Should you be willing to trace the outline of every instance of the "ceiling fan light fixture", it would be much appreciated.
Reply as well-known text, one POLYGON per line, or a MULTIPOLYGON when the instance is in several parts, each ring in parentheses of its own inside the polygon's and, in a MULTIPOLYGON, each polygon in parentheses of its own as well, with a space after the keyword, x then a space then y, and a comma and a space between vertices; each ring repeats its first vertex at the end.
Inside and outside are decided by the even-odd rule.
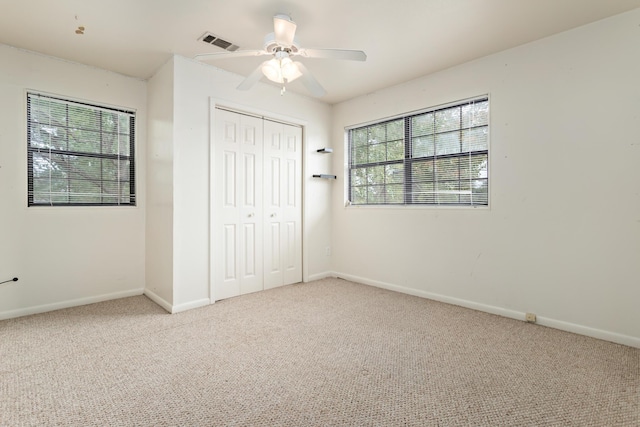
POLYGON ((287 57, 281 61, 281 73, 283 78, 290 82, 298 78, 302 75, 298 67, 291 59, 287 57))
POLYGON ((270 80, 277 83, 290 82, 300 77, 302 74, 297 65, 288 57, 280 59, 274 58, 264 63, 261 68, 263 74, 270 80))
POLYGON ((274 58, 265 62, 262 66, 262 73, 270 80, 276 82, 282 82, 282 77, 280 71, 280 66, 279 61, 274 58))

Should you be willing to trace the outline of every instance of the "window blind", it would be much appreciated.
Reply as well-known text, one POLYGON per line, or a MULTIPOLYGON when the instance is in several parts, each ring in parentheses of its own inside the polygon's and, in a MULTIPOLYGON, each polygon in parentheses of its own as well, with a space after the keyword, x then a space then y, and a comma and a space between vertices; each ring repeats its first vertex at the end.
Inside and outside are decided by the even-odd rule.
POLYGON ((484 97, 445 107, 425 111, 396 119, 355 128, 348 130, 349 152, 349 187, 350 203, 356 205, 413 204, 436 205, 488 205, 488 122, 489 103, 488 98, 484 97))
POLYGON ((35 93, 27 93, 28 177, 28 206, 81 205, 135 205, 135 113, 128 111, 77 102, 35 93))

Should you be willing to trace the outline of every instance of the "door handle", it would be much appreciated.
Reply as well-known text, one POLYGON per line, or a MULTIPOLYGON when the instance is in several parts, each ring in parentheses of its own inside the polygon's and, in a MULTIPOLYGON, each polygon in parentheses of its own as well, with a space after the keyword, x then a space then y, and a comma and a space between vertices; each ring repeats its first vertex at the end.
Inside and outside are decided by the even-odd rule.
POLYGON ((251 218, 254 216, 254 213, 250 213, 249 215, 248 213, 248 217, 251 218))
POLYGON ((275 213, 273 213, 269 216, 273 218, 277 216, 277 214, 275 213))

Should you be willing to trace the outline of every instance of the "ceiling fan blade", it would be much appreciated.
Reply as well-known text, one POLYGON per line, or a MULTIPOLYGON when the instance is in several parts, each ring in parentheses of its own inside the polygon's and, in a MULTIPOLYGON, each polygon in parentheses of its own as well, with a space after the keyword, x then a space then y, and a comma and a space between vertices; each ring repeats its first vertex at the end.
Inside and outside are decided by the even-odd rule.
POLYGON ((326 94, 325 90, 302 63, 296 61, 294 63, 298 68, 302 74, 301 80, 304 85, 313 95, 317 97, 321 97, 326 94))
MULTIPOLYGON (((239 90, 249 90, 261 79, 263 75, 262 71, 262 67, 265 63, 262 63, 246 78, 240 84, 237 88, 239 90)), ((267 62, 269 61, 264 61, 267 62)))
POLYGON ((286 15, 280 14, 274 16, 274 28, 275 40, 280 46, 287 47, 291 47, 293 44, 297 25, 286 15))
POLYGON ((211 53, 208 53, 196 55, 193 59, 205 61, 234 58, 256 56, 269 55, 271 54, 263 50, 241 50, 237 51, 231 52, 211 53))
POLYGON ((333 49, 300 49, 297 54, 308 58, 316 58, 335 59, 342 60, 365 61, 367 57, 364 51, 356 50, 333 49))

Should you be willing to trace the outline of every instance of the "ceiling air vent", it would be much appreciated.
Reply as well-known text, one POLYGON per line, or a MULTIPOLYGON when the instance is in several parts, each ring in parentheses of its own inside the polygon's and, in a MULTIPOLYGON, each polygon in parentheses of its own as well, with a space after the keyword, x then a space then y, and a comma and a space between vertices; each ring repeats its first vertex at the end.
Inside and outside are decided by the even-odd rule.
POLYGON ((209 32, 204 33, 198 40, 200 40, 208 44, 216 46, 221 48, 227 51, 231 51, 232 52, 238 50, 239 46, 233 44, 209 32))

